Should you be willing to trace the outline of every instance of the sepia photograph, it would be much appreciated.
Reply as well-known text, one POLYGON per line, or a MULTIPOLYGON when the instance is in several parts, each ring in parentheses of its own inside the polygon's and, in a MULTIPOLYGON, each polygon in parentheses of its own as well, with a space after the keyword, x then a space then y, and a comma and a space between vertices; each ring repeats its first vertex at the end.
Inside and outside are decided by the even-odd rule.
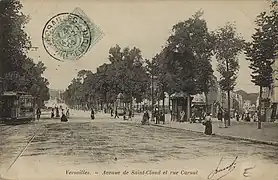
POLYGON ((0 0, 0 180, 130 180, 278 180, 278 0, 114 0, 0 0))

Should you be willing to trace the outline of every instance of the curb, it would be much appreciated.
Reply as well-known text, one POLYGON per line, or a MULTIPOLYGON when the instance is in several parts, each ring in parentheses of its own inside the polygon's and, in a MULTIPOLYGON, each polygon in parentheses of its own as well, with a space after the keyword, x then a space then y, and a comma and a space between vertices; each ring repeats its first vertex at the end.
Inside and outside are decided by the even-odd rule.
MULTIPOLYGON (((247 141, 258 144, 262 144, 274 146, 278 146, 278 142, 269 141, 255 140, 257 139, 247 138, 243 137, 233 136, 218 134, 214 134, 211 136, 214 136, 230 140, 242 140, 247 141)), ((168 126, 156 124, 149 124, 153 126, 154 126, 167 128, 180 130, 184 130, 192 132, 199 133, 203 134, 203 132, 189 129, 183 128, 170 127, 168 126)))

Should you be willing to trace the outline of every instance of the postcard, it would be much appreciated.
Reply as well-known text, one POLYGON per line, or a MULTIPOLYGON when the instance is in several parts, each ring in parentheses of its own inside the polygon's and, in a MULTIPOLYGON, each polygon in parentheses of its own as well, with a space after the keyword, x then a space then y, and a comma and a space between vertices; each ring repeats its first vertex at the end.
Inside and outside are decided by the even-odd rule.
POLYGON ((148 180, 160 179, 183 180, 278 180, 278 44, 278 2, 274 0, 255 1, 251 0, 203 0, 165 1, 151 0, 147 1, 107 0, 100 1, 92 0, 0 0, 0 174, 0 180, 87 180, 133 179, 148 180))

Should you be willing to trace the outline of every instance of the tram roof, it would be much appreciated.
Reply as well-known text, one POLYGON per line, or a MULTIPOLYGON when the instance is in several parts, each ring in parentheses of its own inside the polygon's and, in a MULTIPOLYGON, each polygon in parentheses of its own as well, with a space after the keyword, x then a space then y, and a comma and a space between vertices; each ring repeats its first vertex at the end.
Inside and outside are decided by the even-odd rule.
POLYGON ((2 96, 12 96, 25 95, 30 95, 28 93, 24 92, 16 91, 18 92, 14 91, 5 91, 7 92, 3 92, 2 96))

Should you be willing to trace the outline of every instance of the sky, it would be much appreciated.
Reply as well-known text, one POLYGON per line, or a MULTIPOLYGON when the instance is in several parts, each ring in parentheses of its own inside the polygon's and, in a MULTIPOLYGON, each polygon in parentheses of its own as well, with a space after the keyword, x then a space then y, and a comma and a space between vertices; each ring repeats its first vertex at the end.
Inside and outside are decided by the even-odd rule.
MULTIPOLYGON (((53 89, 65 89, 76 75, 78 71, 83 69, 95 71, 98 66, 108 62, 108 55, 109 48, 118 44, 122 47, 138 47, 142 52, 142 57, 150 59, 156 54, 160 52, 171 32, 173 25, 181 21, 187 20, 191 16, 200 9, 204 11, 204 19, 206 19, 209 30, 214 30, 225 25, 228 22, 234 22, 238 32, 245 40, 250 41, 255 26, 254 21, 258 14, 268 8, 267 2, 262 0, 255 0, 249 1, 241 0, 204 0, 186 0, 174 1, 136 0, 132 1, 122 0, 102 0, 104 1, 84 0, 22 0, 23 7, 22 12, 31 18, 25 29, 30 37, 33 46, 39 48, 35 51, 30 51, 29 56, 33 58, 35 62, 42 61, 47 68, 43 75, 48 79, 50 83, 49 87, 53 89), (98 42, 79 60, 60 62, 49 56, 43 46, 41 35, 46 22, 55 15, 64 12, 72 12, 77 7, 82 9, 89 19, 101 29, 105 34, 103 38, 98 42)), ((249 64, 242 53, 239 57, 240 68, 237 83, 236 90, 242 89, 250 93, 258 92, 258 88, 251 83, 249 64)), ((212 64, 215 71, 215 76, 220 77, 216 70, 216 60, 212 59, 212 64)))

